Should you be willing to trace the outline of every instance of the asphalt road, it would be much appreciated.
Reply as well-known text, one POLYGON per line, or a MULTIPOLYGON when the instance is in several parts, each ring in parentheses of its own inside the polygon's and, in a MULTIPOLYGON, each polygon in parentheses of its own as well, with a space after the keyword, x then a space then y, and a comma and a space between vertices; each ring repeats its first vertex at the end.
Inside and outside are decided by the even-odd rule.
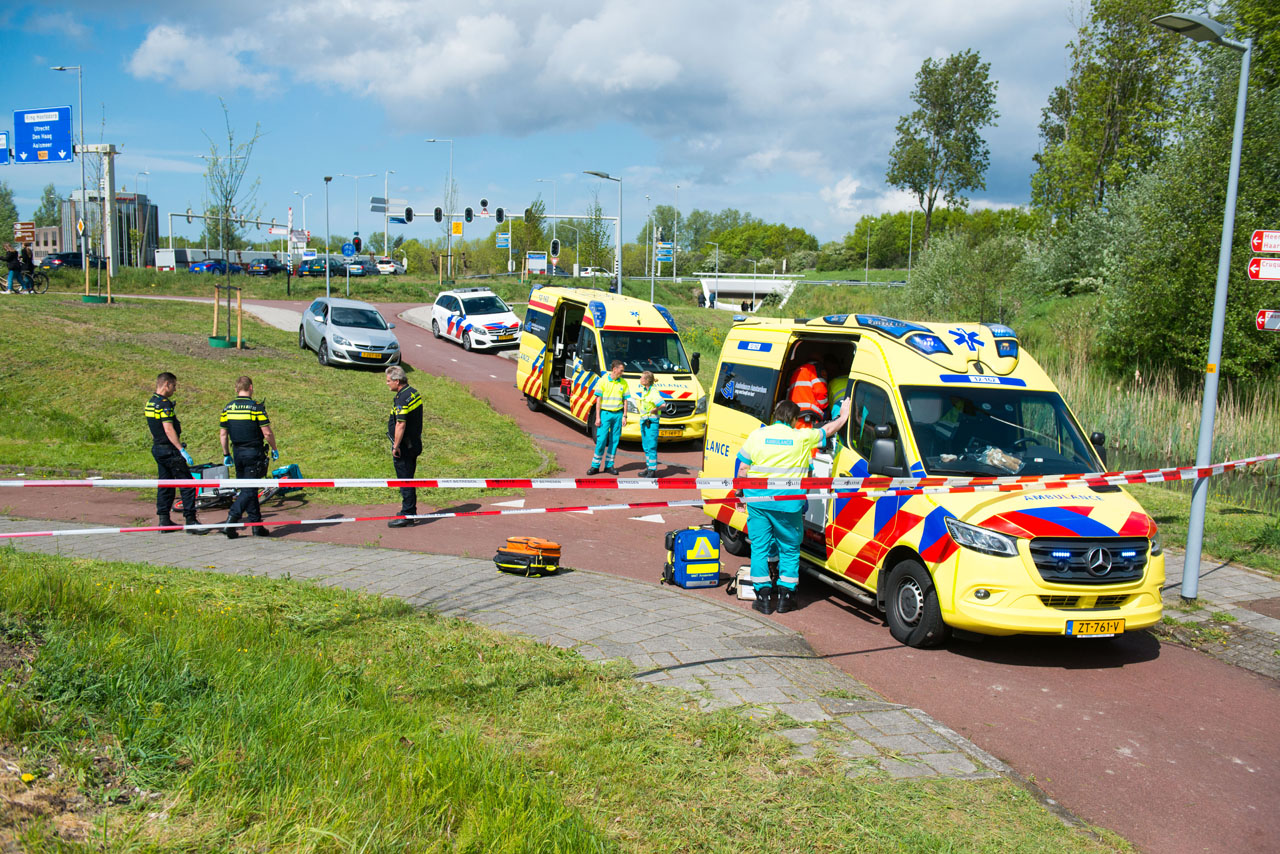
MULTIPOLYGON (((814 583, 801 587, 802 610, 772 618, 802 632, 818 652, 889 699, 921 708, 1008 763, 1073 814, 1121 834, 1142 850, 1154 852, 1280 851, 1280 684, 1142 633, 1109 640, 1053 638, 992 638, 981 641, 954 641, 943 650, 915 651, 893 642, 880 616, 814 583)), ((345 525, 289 535, 356 545, 376 541, 390 547, 481 557, 489 555, 508 535, 533 534, 562 542, 567 565, 656 583, 665 557, 661 536, 670 529, 703 523, 707 517, 694 509, 446 520, 407 529, 345 525)), ((529 412, 514 383, 514 363, 494 354, 471 353, 400 320, 396 323, 406 362, 416 370, 454 377, 501 412, 514 417, 567 474, 580 476, 589 464, 592 448, 582 430, 550 414, 529 412)), ((130 503, 95 490, 50 490, 31 508, 32 493, 0 495, 0 502, 36 517, 126 524, 153 513, 150 495, 139 495, 130 503)), ((626 502, 627 492, 530 492, 526 507, 626 502)), ((701 447, 686 445, 660 447, 661 474, 696 474, 701 465, 701 447)), ((637 474, 644 466, 639 447, 624 445, 617 464, 622 474, 637 474)), ((305 506, 270 506, 266 519, 311 517, 305 506)), ((380 305, 389 318, 412 306, 380 305)), ((451 505, 442 493, 441 509, 469 509, 480 505, 451 505)), ((724 554, 728 573, 745 562, 724 554)), ((325 507, 326 514, 346 515, 346 508, 325 507)), ((723 588, 695 594, 724 598, 723 588)), ((663 490, 663 498, 697 497, 663 490)), ((278 304, 300 310, 306 303, 278 304)), ((425 477, 455 473, 419 472, 425 477)))

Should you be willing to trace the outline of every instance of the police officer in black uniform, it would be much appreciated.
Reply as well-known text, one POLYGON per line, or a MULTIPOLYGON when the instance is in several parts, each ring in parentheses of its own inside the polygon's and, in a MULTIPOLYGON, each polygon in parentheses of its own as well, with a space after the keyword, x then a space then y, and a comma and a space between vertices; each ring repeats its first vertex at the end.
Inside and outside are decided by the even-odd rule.
MULTIPOLYGON (((401 365, 387 367, 385 372, 387 385, 395 394, 388 421, 387 434, 392 446, 393 465, 397 478, 411 479, 415 476, 417 460, 422 450, 422 400, 420 394, 408 384, 406 373, 401 365)), ((417 515, 416 489, 412 487, 400 487, 402 501, 400 516, 417 515)), ((388 527, 398 528, 414 525, 415 519, 399 518, 388 521, 388 527)))
MULTIPOLYGON (((171 397, 177 386, 176 376, 168 371, 157 375, 154 393, 144 407, 144 416, 153 440, 151 452, 158 466, 158 478, 164 480, 191 480, 190 467, 194 462, 181 439, 181 427, 171 397)), ((174 503, 175 487, 157 487, 156 507, 159 526, 174 526, 170 514, 174 503)), ((181 488, 183 518, 186 525, 200 525, 195 512, 196 488, 181 488)), ((189 534, 205 535, 207 530, 187 530, 189 534)))
MULTIPOLYGON (((236 477, 253 479, 265 477, 267 469, 267 452, 266 443, 270 445, 271 460, 277 460, 279 456, 275 438, 264 405, 253 399, 253 381, 247 376, 240 376, 236 382, 237 397, 225 406, 220 416, 220 441, 224 454, 224 463, 230 465, 234 456, 236 477)), ((243 514, 249 523, 262 522, 257 487, 239 489, 227 519, 227 523, 238 523, 243 514)), ((223 530, 229 540, 239 537, 238 529, 228 527, 223 530)), ((251 528, 254 536, 270 536, 262 525, 251 528)))

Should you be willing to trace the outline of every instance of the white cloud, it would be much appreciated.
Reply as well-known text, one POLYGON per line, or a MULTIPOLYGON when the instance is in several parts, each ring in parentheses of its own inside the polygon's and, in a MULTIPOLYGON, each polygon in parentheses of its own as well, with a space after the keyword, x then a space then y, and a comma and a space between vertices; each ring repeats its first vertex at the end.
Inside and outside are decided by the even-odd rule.
POLYGON ((184 28, 165 24, 152 28, 128 62, 128 70, 137 77, 168 81, 182 89, 220 92, 240 88, 264 90, 272 83, 271 74, 253 71, 239 60, 239 54, 257 50, 262 44, 254 33, 239 31, 216 37, 190 36, 184 28))

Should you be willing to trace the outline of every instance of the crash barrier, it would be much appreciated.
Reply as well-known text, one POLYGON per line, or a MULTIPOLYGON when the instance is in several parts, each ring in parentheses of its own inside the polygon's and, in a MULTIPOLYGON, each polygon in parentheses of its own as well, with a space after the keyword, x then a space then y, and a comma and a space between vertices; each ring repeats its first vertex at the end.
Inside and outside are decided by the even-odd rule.
POLYGON ((190 479, 116 479, 94 478, 78 480, 0 480, 0 488, 98 487, 115 488, 199 487, 204 488, 349 488, 496 489, 500 488, 553 489, 699 490, 712 489, 821 489, 902 495, 989 490, 1050 489, 1081 485, 1096 486, 1170 482, 1205 478, 1280 459, 1280 452, 1219 463, 1205 467, 1186 467, 1094 473, 993 477, 812 477, 732 478, 715 477, 611 478, 445 478, 397 479, 348 478, 326 479, 278 478, 212 480, 190 479))
POLYGON ((790 500, 830 500, 858 495, 868 498, 948 493, 1003 492, 1068 488, 1075 486, 1110 486, 1131 483, 1163 483, 1210 477, 1241 468, 1280 459, 1280 452, 1206 466, 1070 475, 946 478, 841 477, 837 478, 678 478, 641 479, 609 478, 553 479, 256 479, 224 480, 95 479, 54 481, 0 480, 0 488, 23 487, 89 487, 134 488, 222 486, 244 488, 275 486, 282 488, 351 487, 614 489, 792 489, 808 491, 794 494, 540 508, 528 508, 356 517, 160 526, 112 527, 0 533, 0 539, 46 536, 64 536, 197 530, 214 531, 233 528, 313 526, 401 519, 427 521, 436 519, 599 511, 735 505, 790 500))

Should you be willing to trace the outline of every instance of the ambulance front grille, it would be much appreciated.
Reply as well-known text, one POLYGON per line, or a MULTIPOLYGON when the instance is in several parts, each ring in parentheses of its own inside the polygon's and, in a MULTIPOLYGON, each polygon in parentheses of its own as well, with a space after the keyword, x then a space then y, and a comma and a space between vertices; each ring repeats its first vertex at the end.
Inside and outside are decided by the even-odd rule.
POLYGON ((665 418, 681 418, 690 416, 694 413, 696 406, 696 401, 679 401, 671 400, 664 403, 660 411, 660 417, 665 418))
POLYGON ((1067 610, 1112 610, 1120 607, 1130 598, 1128 594, 1100 596, 1093 600, 1089 597, 1050 595, 1039 595, 1039 599, 1045 607, 1049 608, 1067 610))
POLYGON ((1145 538, 1130 538, 1064 539, 1036 538, 1031 540, 1029 547, 1031 556, 1042 578, 1047 582, 1092 585, 1131 582, 1142 578, 1147 564, 1149 541, 1145 538))

